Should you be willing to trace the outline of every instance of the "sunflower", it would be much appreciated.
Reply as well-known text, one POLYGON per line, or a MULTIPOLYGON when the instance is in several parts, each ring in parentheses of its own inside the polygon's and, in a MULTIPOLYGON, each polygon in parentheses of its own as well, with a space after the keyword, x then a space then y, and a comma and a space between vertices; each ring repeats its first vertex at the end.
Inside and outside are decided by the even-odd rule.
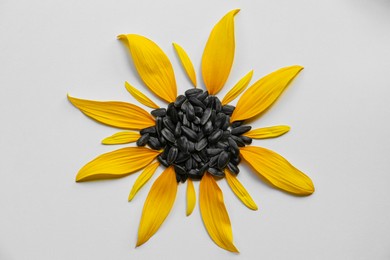
POLYGON ((268 109, 303 68, 296 65, 282 68, 260 79, 250 86, 240 97, 235 107, 228 104, 243 92, 251 81, 253 70, 246 75, 220 100, 216 95, 225 85, 233 63, 235 48, 234 17, 240 10, 231 10, 213 28, 207 42, 203 53, 201 70, 206 91, 197 88, 197 78, 191 60, 182 47, 174 42, 173 46, 193 87, 178 97, 176 82, 172 66, 167 56, 154 42, 143 36, 132 34, 117 36, 128 48, 136 69, 145 85, 159 98, 169 103, 167 108, 161 108, 148 97, 127 82, 125 86, 132 96, 142 104, 153 109, 150 113, 135 105, 123 102, 105 102, 80 99, 68 96, 71 103, 86 115, 101 123, 121 129, 139 131, 122 131, 104 139, 102 144, 122 144, 136 142, 137 146, 124 148, 103 154, 94 159, 81 168, 76 177, 77 182, 123 177, 143 169, 133 186, 128 199, 132 200, 140 188, 149 180, 160 164, 167 167, 153 184, 145 201, 138 232, 137 246, 144 244, 155 234, 168 215, 174 203, 179 183, 187 182, 187 216, 191 214, 195 206, 196 196, 193 181, 199 180, 199 205, 205 228, 213 241, 223 249, 233 252, 239 252, 234 244, 230 220, 224 204, 223 194, 217 184, 218 180, 225 179, 237 197, 251 210, 257 210, 257 206, 237 177, 241 159, 250 165, 256 175, 271 185, 288 193, 304 196, 314 193, 314 187, 311 179, 278 154, 270 150, 250 145, 253 139, 275 138, 289 131, 289 126, 277 126, 255 129, 246 124, 248 120, 260 115, 268 109))

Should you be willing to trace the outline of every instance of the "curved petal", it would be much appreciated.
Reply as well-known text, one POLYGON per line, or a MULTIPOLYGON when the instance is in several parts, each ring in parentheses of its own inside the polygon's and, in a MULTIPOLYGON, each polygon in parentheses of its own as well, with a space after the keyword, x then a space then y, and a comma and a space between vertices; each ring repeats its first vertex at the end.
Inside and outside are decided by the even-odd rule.
POLYGON ((221 102, 223 106, 229 103, 235 99, 236 97, 242 93, 248 85, 253 75, 253 70, 252 70, 242 78, 236 84, 225 96, 221 102))
POLYGON ((116 133, 113 135, 102 140, 102 144, 110 145, 117 144, 124 144, 134 142, 138 140, 141 136, 139 133, 140 132, 132 132, 122 131, 124 132, 120 132, 116 133))
POLYGON ((240 11, 237 9, 229 12, 216 24, 211 32, 205 47, 202 59, 202 74, 205 85, 210 94, 213 95, 217 94, 223 87, 230 73, 234 58, 235 47, 234 24, 234 16, 240 11))
POLYGON ((155 125, 155 121, 151 115, 147 112, 141 108, 135 105, 123 102, 110 101, 106 102, 98 101, 87 100, 75 98, 68 95, 68 98, 72 104, 80 110, 86 115, 97 121, 107 125, 119 128, 126 129, 131 129, 138 130, 149 127, 155 125))
POLYGON ((139 227, 138 232, 138 236, 137 247, 143 244, 149 240, 151 236, 155 234, 169 213, 173 205, 176 196, 178 183, 177 183, 174 170, 172 166, 164 171, 157 179, 152 186, 148 195, 145 202, 139 227))
POLYGON ((193 183, 191 179, 187 179, 187 206, 186 215, 189 216, 193 212, 195 205, 196 201, 196 197, 193 183))
POLYGON ((147 87, 160 98, 170 103, 171 102, 175 101, 177 94, 177 87, 174 72, 171 63, 166 55, 157 44, 143 36, 132 34, 125 35, 119 35, 118 38, 124 42, 128 47, 136 68, 141 78, 147 87))
POLYGON ((289 126, 281 125, 279 126, 275 126, 262 128, 254 129, 250 131, 243 134, 245 136, 255 139, 261 139, 272 138, 280 136, 286 133, 290 130, 290 127, 289 126))
POLYGON ((154 109, 156 109, 160 107, 157 105, 150 99, 144 94, 140 91, 138 90, 127 82, 125 82, 125 86, 129 93, 138 101, 144 105, 154 109))
POLYGON ((248 162, 253 168, 257 174, 263 177, 276 187, 282 190, 298 195, 310 195, 315 191, 314 186, 310 178, 302 172, 297 169, 284 158, 278 154, 265 148, 250 146, 240 148, 240 152, 244 160, 248 162))
POLYGON ((291 66, 280 69, 262 78, 256 82, 241 96, 233 113, 231 117, 231 122, 241 120, 245 120, 253 117, 261 113, 271 106, 281 94, 289 84, 297 75, 303 68, 303 67, 296 65, 295 66, 291 66))
POLYGON ((101 179, 109 179, 122 177, 129 174, 137 171, 143 168, 149 164, 158 156, 159 152, 154 150, 149 149, 144 147, 128 147, 120 149, 107 153, 103 154, 97 157, 91 161, 81 168, 76 177, 76 182, 96 180, 101 179))
POLYGON ((224 204, 223 195, 221 191, 213 177, 207 172, 202 178, 200 184, 200 201, 199 199, 201 213, 204 224, 210 236, 215 243, 222 248, 229 251, 234 252, 238 252, 237 248, 233 245, 233 237, 230 220, 224 204))
POLYGON ((182 65, 186 72, 189 78, 194 86, 195 88, 197 85, 196 74, 194 68, 194 67, 189 57, 183 48, 179 45, 175 43, 173 43, 174 48, 176 51, 177 55, 178 55, 182 65))
POLYGON ((250 195, 244 187, 238 180, 235 174, 233 174, 228 170, 226 168, 225 172, 225 176, 229 186, 235 194, 242 202, 245 206, 252 210, 258 210, 258 208, 256 204, 253 200, 250 195))
POLYGON ((155 162, 155 163, 148 165, 140 175, 139 175, 132 188, 128 198, 128 201, 131 201, 137 193, 143 186, 153 175, 160 164, 159 162, 155 162))

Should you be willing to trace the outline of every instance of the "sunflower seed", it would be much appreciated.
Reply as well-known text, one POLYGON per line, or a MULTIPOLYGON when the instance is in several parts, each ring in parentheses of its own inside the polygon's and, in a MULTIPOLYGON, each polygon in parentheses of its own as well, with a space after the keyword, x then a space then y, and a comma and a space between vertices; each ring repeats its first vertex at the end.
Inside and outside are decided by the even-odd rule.
POLYGON ((210 108, 214 108, 215 100, 214 96, 209 96, 208 99, 207 105, 206 106, 210 108))
POLYGON ((156 120, 156 131, 158 135, 159 137, 161 133, 161 131, 163 128, 163 118, 161 117, 157 117, 156 120))
POLYGON ((203 108, 201 109, 206 109, 206 107, 200 100, 193 96, 194 97, 190 97, 189 100, 189 101, 193 106, 197 106, 203 108))
POLYGON ((222 110, 222 106, 221 101, 217 98, 215 98, 215 109, 217 113, 221 111, 222 110))
POLYGON ((172 147, 169 151, 167 158, 167 162, 170 164, 172 164, 176 159, 178 155, 178 149, 176 147, 172 147))
POLYGON ((138 147, 139 146, 144 146, 146 145, 148 141, 150 136, 149 133, 145 133, 147 134, 144 134, 138 139, 136 143, 138 147))
POLYGON ((160 141, 156 138, 154 137, 150 137, 147 143, 151 148, 155 150, 159 150, 161 149, 161 145, 160 141))
POLYGON ((202 175, 200 174, 198 170, 193 169, 188 172, 188 176, 192 178, 193 179, 201 179, 202 175))
POLYGON ((193 142, 189 141, 188 142, 188 152, 194 152, 195 150, 195 144, 193 142))
POLYGON ((164 128, 161 132, 162 136, 168 141, 172 143, 175 143, 176 140, 172 132, 167 129, 169 128, 164 128))
POLYGON ((177 174, 182 175, 186 175, 186 171, 183 167, 178 165, 174 165, 174 169, 177 174))
POLYGON ((188 117, 184 114, 183 113, 183 118, 182 122, 184 126, 190 127, 191 125, 187 118, 188 117))
POLYGON ((177 122, 174 133, 175 137, 178 138, 181 136, 181 123, 179 122, 177 122))
POLYGON ((174 106, 174 103, 171 103, 168 105, 167 114, 169 116, 173 123, 177 123, 179 119, 178 117, 178 113, 174 106))
POLYGON ((194 153, 191 155, 194 160, 198 162, 202 162, 202 161, 198 154, 194 153))
POLYGON ((191 124, 191 129, 196 132, 199 132, 200 128, 200 127, 193 122, 191 124))
POLYGON ((172 132, 174 132, 175 128, 175 126, 172 121, 171 121, 169 117, 164 117, 163 119, 163 123, 166 128, 167 128, 172 132))
POLYGON ((164 147, 166 145, 166 141, 164 137, 162 136, 158 136, 158 140, 160 141, 161 147, 164 147))
POLYGON ((156 128, 154 126, 150 126, 152 127, 145 128, 140 131, 141 136, 142 135, 147 133, 151 134, 155 134, 156 132, 156 128))
POLYGON ((195 149, 196 151, 200 151, 204 149, 206 147, 208 143, 206 138, 201 138, 203 139, 199 140, 199 142, 195 143, 195 149))
POLYGON ((174 106, 178 108, 180 108, 182 104, 186 101, 186 97, 183 95, 179 95, 176 99, 174 103, 174 106))
POLYGON ((252 138, 245 136, 240 136, 240 137, 245 144, 251 144, 252 142, 252 138))
POLYGON ((184 115, 183 111, 178 111, 179 122, 180 121, 184 120, 183 119, 183 113, 184 115))
POLYGON ((227 130, 230 124, 230 116, 226 116, 225 119, 225 120, 221 127, 223 131, 224 130, 227 130))
POLYGON ((232 123, 231 127, 234 128, 241 126, 244 122, 245 121, 236 121, 232 123))
POLYGON ((209 164, 207 163, 205 164, 199 169, 199 173, 202 175, 208 170, 209 166, 209 164))
POLYGON ((192 161, 192 158, 190 158, 185 162, 185 166, 186 170, 190 171, 188 170, 192 169, 192 163, 193 165, 192 161))
POLYGON ((197 136, 196 132, 189 128, 185 126, 181 126, 182 130, 187 137, 192 141, 197 141, 197 136))
POLYGON ((160 154, 157 158, 157 159, 163 166, 168 167, 171 165, 166 161, 168 160, 163 159, 161 155, 160 154))
POLYGON ((190 158, 190 154, 180 153, 179 153, 177 157, 175 162, 178 164, 182 163, 189 159, 190 158))
POLYGON ((234 165, 238 165, 240 163, 241 159, 239 156, 232 156, 230 160, 230 163, 231 161, 234 165))
POLYGON ((182 112, 186 112, 188 104, 189 104, 188 100, 185 100, 181 106, 180 108, 182 112))
POLYGON ((154 117, 161 117, 166 116, 166 112, 167 112, 165 108, 157 108, 159 109, 152 110, 151 113, 154 117))
POLYGON ((250 129, 251 131, 251 126, 241 126, 237 127, 231 130, 231 134, 234 135, 241 135, 249 131, 250 129))
POLYGON ((202 117, 203 113, 204 113, 202 108, 198 106, 196 106, 194 107, 195 113, 195 115, 199 117, 202 117))
POLYGON ((238 155, 239 153, 239 148, 236 142, 230 137, 228 138, 228 142, 230 146, 230 151, 231 151, 233 155, 238 155))
POLYGON ((209 156, 213 156, 217 155, 223 151, 223 149, 217 148, 209 148, 207 149, 207 153, 209 156))
POLYGON ((180 175, 181 179, 182 184, 183 183, 187 180, 188 176, 189 175, 180 175))
POLYGON ((193 159, 192 162, 192 168, 194 169, 198 169, 199 165, 197 161, 193 159))
POLYGON ((239 137, 235 136, 236 135, 231 135, 231 138, 236 142, 239 147, 244 147, 245 145, 244 141, 239 137))
POLYGON ((222 112, 226 114, 227 115, 231 115, 233 112, 235 108, 234 106, 230 105, 224 105, 222 108, 222 112))
POLYGON ((188 121, 192 122, 193 120, 194 122, 195 116, 195 111, 193 105, 190 103, 188 103, 186 108, 186 112, 185 110, 187 117, 188 121))
POLYGON ((203 102, 208 95, 209 95, 208 91, 204 91, 204 92, 197 95, 196 97, 198 100, 203 102))
POLYGON ((201 131, 197 133, 197 137, 198 139, 196 140, 202 140, 200 139, 204 138, 204 133, 201 131))
POLYGON ((209 168, 208 171, 211 175, 218 177, 223 177, 225 176, 223 172, 215 168, 209 168))
POLYGON ((167 159, 168 154, 171 147, 172 146, 167 145, 169 146, 166 146, 161 154, 161 156, 163 159, 167 159))
POLYGON ((211 100, 211 98, 212 97, 208 96, 203 100, 203 103, 207 106, 205 107, 210 107, 209 104, 211 100))
POLYGON ((178 140, 177 142, 178 148, 179 148, 181 152, 186 153, 188 153, 188 141, 186 137, 185 136, 181 136, 178 140))
POLYGON ((206 149, 202 149, 204 150, 201 150, 198 154, 202 161, 205 163, 209 161, 209 158, 207 154, 206 149))
POLYGON ((193 122, 194 124, 199 125, 200 123, 200 118, 196 116, 195 117, 195 118, 193 122))
POLYGON ((230 158, 230 154, 228 152, 224 151, 220 153, 218 159, 217 165, 219 169, 221 169, 225 168, 228 163, 230 158))
POLYGON ((193 96, 196 96, 204 92, 203 91, 203 90, 195 88, 191 88, 193 89, 190 89, 186 91, 185 92, 185 96, 186 94, 187 98, 189 98, 193 96))
POLYGON ((209 162, 209 166, 212 167, 216 166, 218 159, 219 155, 218 155, 211 157, 211 158, 209 162))
POLYGON ((208 141, 211 143, 217 143, 222 136, 223 132, 222 130, 218 129, 216 130, 208 137, 208 141))
POLYGON ((227 165, 228 168, 232 173, 237 174, 239 173, 239 168, 231 162, 230 161, 227 165))
POLYGON ((182 177, 183 175, 176 174, 176 181, 178 182, 182 181, 183 183, 182 177))
POLYGON ((208 134, 212 133, 213 129, 213 126, 211 121, 206 121, 208 122, 204 125, 203 129, 203 133, 206 135, 210 135, 208 134))
POLYGON ((212 110, 211 115, 209 120, 213 123, 215 123, 216 117, 216 111, 214 110, 212 110))
POLYGON ((211 108, 207 108, 205 109, 200 121, 200 124, 203 125, 208 121, 211 115, 211 108))
POLYGON ((221 142, 218 142, 216 146, 219 148, 223 149, 224 150, 229 150, 229 144, 228 144, 224 142, 220 141, 221 142))

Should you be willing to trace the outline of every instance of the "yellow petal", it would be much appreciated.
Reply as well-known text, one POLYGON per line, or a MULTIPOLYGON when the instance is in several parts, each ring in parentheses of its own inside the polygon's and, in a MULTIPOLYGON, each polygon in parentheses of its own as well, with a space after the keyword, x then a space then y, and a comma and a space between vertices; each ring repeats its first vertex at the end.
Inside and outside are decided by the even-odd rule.
POLYGON ((124 144, 133 142, 137 141, 140 137, 141 135, 137 132, 132 132, 122 131, 124 132, 120 132, 116 133, 113 135, 102 140, 102 144, 110 145, 115 144, 124 144))
POLYGON ((272 138, 280 136, 286 133, 290 130, 290 127, 289 126, 281 125, 280 126, 276 126, 261 128, 255 129, 243 134, 245 136, 255 139, 261 139, 272 138))
POLYGON ((172 166, 164 171, 158 178, 154 183, 150 190, 145 202, 139 227, 138 232, 138 237, 137 246, 141 245, 148 241, 155 233, 159 228, 169 213, 173 205, 176 196, 178 183, 177 183, 174 170, 172 166))
POLYGON ((225 172, 226 179, 230 187, 235 194, 243 203, 246 206, 250 209, 254 210, 258 210, 258 208, 256 204, 253 200, 250 195, 244 187, 238 180, 235 174, 231 173, 230 171, 226 169, 225 172))
POLYGON ((280 69, 262 78, 256 82, 241 96, 233 113, 231 118, 231 122, 248 119, 253 117, 261 113, 271 106, 281 94, 289 84, 297 75, 303 68, 303 67, 295 65, 296 66, 291 66, 280 69))
POLYGON ((210 236, 215 243, 222 248, 229 251, 234 252, 238 252, 237 248, 233 245, 233 237, 230 220, 225 207, 222 192, 214 179, 208 172, 202 178, 200 185, 200 202, 199 200, 202 218, 205 226, 210 236))
POLYGON ((191 179, 187 179, 187 206, 186 215, 188 216, 192 213, 195 206, 196 198, 194 187, 193 183, 191 179))
POLYGON ((184 68, 189 78, 194 86, 195 88, 197 85, 196 75, 195 72, 194 67, 189 57, 183 48, 179 45, 175 43, 173 43, 174 48, 176 51, 177 55, 178 55, 182 65, 184 68))
POLYGON ((265 148, 250 146, 240 148, 240 152, 244 160, 248 162, 251 165, 258 175, 263 177, 276 187, 282 190, 298 195, 311 195, 314 191, 314 186, 310 178, 302 172, 297 169, 284 158, 278 154, 265 148))
POLYGON ((177 94, 177 87, 173 69, 171 63, 166 55, 157 44, 145 37, 133 34, 129 34, 125 35, 119 35, 118 38, 124 42, 128 48, 133 59, 136 68, 141 78, 147 87, 156 95, 169 103, 175 101, 177 94))
POLYGON ((159 162, 155 162, 155 163, 148 165, 140 175, 139 175, 132 188, 128 198, 128 201, 131 201, 139 190, 140 190, 147 181, 152 177, 156 170, 159 165, 160 165, 159 162))
POLYGON ((149 149, 144 147, 128 147, 120 149, 107 153, 103 154, 97 157, 91 161, 81 168, 76 177, 77 182, 94 180, 103 179, 109 179, 122 177, 129 174, 137 171, 143 168, 149 164, 158 156, 159 152, 154 150, 149 149))
POLYGON ((229 103, 233 100, 239 95, 241 94, 241 92, 245 90, 245 89, 248 85, 253 75, 253 70, 252 70, 236 83, 236 85, 226 94, 221 103, 223 104, 221 105, 225 105, 229 103))
POLYGON ((79 109, 86 115, 97 121, 107 125, 119 128, 126 129, 131 129, 138 130, 155 125, 155 121, 153 117, 147 112, 141 108, 135 105, 123 102, 110 101, 106 102, 98 101, 87 100, 75 98, 68 95, 68 98, 73 105, 79 109))
POLYGON ((138 101, 144 105, 154 109, 156 109, 160 107, 157 105, 150 99, 140 91, 136 89, 136 88, 132 86, 127 82, 125 82, 125 86, 129 93, 138 101))
POLYGON ((223 87, 230 73, 234 58, 235 47, 234 24, 234 16, 240 11, 237 9, 229 12, 216 24, 211 32, 208 40, 206 44, 202 58, 202 74, 205 85, 210 94, 213 95, 217 94, 223 87))

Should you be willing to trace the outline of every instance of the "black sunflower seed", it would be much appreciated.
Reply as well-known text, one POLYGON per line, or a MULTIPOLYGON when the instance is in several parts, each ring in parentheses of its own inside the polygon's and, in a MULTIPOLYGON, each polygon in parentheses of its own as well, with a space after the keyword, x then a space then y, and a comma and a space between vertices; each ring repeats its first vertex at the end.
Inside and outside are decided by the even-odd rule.
POLYGON ((209 120, 214 124, 216 119, 216 111, 214 110, 212 110, 211 115, 209 120))
POLYGON ((171 103, 168 105, 167 114, 170 118, 173 123, 177 123, 179 119, 177 110, 176 109, 174 106, 174 103, 171 103))
POLYGON ((228 168, 232 173, 237 174, 239 173, 239 168, 231 162, 230 161, 227 165, 228 168))
POLYGON ((196 140, 202 140, 200 139, 204 138, 204 133, 201 131, 197 133, 197 137, 198 139, 196 140))
POLYGON ((211 158, 209 162, 209 166, 212 167, 216 166, 218 159, 219 155, 218 155, 211 157, 211 158))
POLYGON ((174 135, 171 131, 170 132, 168 128, 164 128, 161 132, 162 136, 168 141, 172 143, 175 143, 176 140, 174 135))
POLYGON ((203 133, 206 135, 210 135, 208 134, 212 133, 213 129, 213 125, 211 121, 207 121, 207 123, 205 124, 203 128, 203 133))
POLYGON ((186 97, 183 95, 179 95, 176 99, 174 103, 174 106, 178 108, 180 108, 182 104, 186 101, 186 97))
POLYGON ((233 112, 235 108, 234 106, 230 105, 224 105, 222 108, 222 112, 226 114, 227 115, 231 115, 233 112))
POLYGON ((223 141, 221 141, 217 143, 216 147, 219 148, 223 149, 224 150, 229 150, 230 147, 229 144, 223 141))
POLYGON ((154 137, 150 137, 147 143, 151 148, 155 150, 159 150, 161 149, 161 145, 160 141, 156 138, 154 137))
POLYGON ((164 117, 163 119, 163 123, 166 128, 167 128, 172 132, 174 132, 175 128, 175 126, 172 121, 171 121, 169 117, 164 117))
POLYGON ((215 98, 215 109, 217 113, 221 111, 222 110, 222 106, 221 101, 217 98, 215 98))
POLYGON ((183 119, 183 113, 184 115, 183 111, 178 111, 179 122, 180 121, 184 120, 183 119))
POLYGON ((206 123, 209 119, 211 115, 211 108, 206 108, 204 111, 202 116, 200 122, 201 125, 205 125, 206 123))
POLYGON ((214 176, 219 177, 224 177, 225 175, 223 172, 215 168, 211 168, 211 166, 208 170, 209 173, 214 176))
POLYGON ((205 106, 212 108, 214 108, 215 100, 214 96, 209 96, 208 99, 207 105, 205 106))
POLYGON ((205 107, 210 107, 209 104, 211 100, 211 98, 212 97, 208 96, 203 100, 203 103, 207 106, 205 107))
POLYGON ((202 117, 203 113, 204 113, 202 108, 198 106, 196 106, 194 107, 195 113, 195 115, 199 117, 202 117))
POLYGON ((180 175, 181 179, 182 184, 183 183, 187 180, 188 176, 189 175, 180 175))
POLYGON ((234 128, 241 126, 244 122, 245 121, 236 121, 232 123, 231 127, 234 128))
POLYGON ((202 175, 200 174, 198 170, 192 169, 188 172, 188 176, 192 178, 193 179, 201 179, 202 175))
POLYGON ((151 134, 155 134, 156 132, 156 128, 154 126, 150 126, 152 127, 145 128, 140 131, 141 136, 142 135, 147 133, 151 134))
POLYGON ((195 118, 193 122, 194 124, 199 125, 200 123, 200 118, 196 116, 195 117, 195 118))
POLYGON ((252 142, 252 138, 245 136, 240 136, 240 137, 245 144, 251 144, 252 142))
POLYGON ((228 138, 228 142, 230 146, 230 151, 231 151, 233 155, 238 155, 239 153, 239 148, 236 142, 230 137, 228 138))
POLYGON ((201 150, 199 153, 198 152, 200 159, 201 157, 201 160, 205 163, 209 161, 209 158, 207 154, 206 149, 201 150))
POLYGON ((198 94, 196 97, 198 100, 203 102, 209 94, 208 91, 205 91, 205 92, 198 94))
POLYGON ((178 164, 182 163, 186 161, 190 158, 191 155, 190 154, 180 153, 179 153, 177 157, 175 162, 178 164))
POLYGON ((156 126, 156 131, 159 136, 161 132, 161 131, 163 128, 163 118, 161 117, 157 117, 156 120, 156 124, 155 128, 156 126))
POLYGON ((195 149, 196 151, 200 151, 204 149, 208 144, 207 139, 205 138, 201 138, 203 139, 199 140, 199 142, 195 143, 195 149))
POLYGON ((223 151, 223 149, 217 148, 209 148, 207 149, 207 153, 209 156, 213 156, 217 155, 223 151))
POLYGON ((181 124, 179 121, 176 125, 174 133, 174 135, 177 139, 178 138, 181 136, 181 124))
POLYGON ((241 135, 249 131, 250 129, 251 131, 251 126, 241 126, 234 128, 231 130, 231 134, 234 135, 241 135))
POLYGON ((193 89, 190 89, 186 91, 185 92, 185 96, 186 94, 187 98, 191 98, 189 97, 200 95, 198 94, 203 93, 203 90, 195 88, 191 88, 193 89))
POLYGON ((176 174, 176 181, 178 182, 182 181, 183 183, 182 176, 186 176, 184 175, 182 175, 176 174))
POLYGON ((178 148, 174 147, 172 147, 169 151, 167 158, 167 162, 170 164, 172 164, 176 159, 178 155, 178 148))
POLYGON ((194 169, 198 169, 199 168, 199 164, 194 158, 192 161, 192 168, 194 169))
POLYGON ((143 134, 137 141, 136 144, 139 146, 144 146, 146 145, 148 141, 150 136, 149 133, 145 133, 147 134, 143 134))
POLYGON ((174 169, 177 174, 182 175, 186 175, 186 171, 183 167, 178 165, 174 165, 174 169))
POLYGON ((190 152, 194 152, 195 150, 195 143, 190 141, 188 141, 188 151, 190 152))
POLYGON ((199 169, 199 173, 202 175, 208 170, 209 166, 209 164, 207 163, 205 164, 199 169))
POLYGON ((230 154, 228 152, 224 151, 220 153, 218 159, 217 165, 219 169, 221 169, 225 168, 228 163, 230 158, 230 154))
POLYGON ((188 153, 188 141, 186 137, 184 136, 182 136, 178 139, 177 144, 177 145, 181 152, 186 153, 188 153))
POLYGON ((166 112, 167 112, 165 108, 157 108, 159 109, 152 110, 151 113, 154 117, 161 117, 166 116, 166 112))
POLYGON ((244 147, 245 145, 244 141, 239 137, 234 135, 231 135, 231 138, 236 142, 239 147, 244 147))
POLYGON ((194 106, 201 107, 202 109, 206 109, 206 106, 196 97, 193 96, 189 98, 189 102, 194 106))
POLYGON ((202 161, 200 157, 197 153, 194 153, 191 155, 192 157, 195 161, 201 163, 199 162, 203 162, 202 161))
POLYGON ((187 103, 186 112, 185 110, 188 121, 190 121, 190 122, 194 121, 195 117, 195 111, 193 105, 191 103, 187 103))
POLYGON ((208 141, 211 143, 217 143, 222 136, 223 132, 222 130, 218 129, 216 130, 208 137, 208 141))
POLYGON ((225 120, 221 127, 223 131, 224 130, 227 130, 230 124, 230 116, 226 116, 225 119, 225 120))
POLYGON ((166 144, 166 139, 162 136, 158 136, 158 140, 160 141, 161 147, 164 147, 166 144))
POLYGON ((238 165, 239 164, 241 160, 239 156, 231 156, 230 162, 231 161, 234 165, 238 165))
POLYGON ((224 131, 223 132, 221 139, 221 140, 226 141, 231 135, 230 131, 226 131, 228 130, 224 131))
POLYGON ((196 142, 197 140, 197 135, 195 131, 185 126, 181 126, 182 130, 187 137, 192 141, 196 142))
POLYGON ((161 155, 160 154, 157 158, 157 159, 160 163, 166 167, 169 167, 170 164, 166 161, 168 160, 163 159, 161 155))
POLYGON ((185 166, 186 170, 190 171, 188 170, 192 169, 192 164, 193 166, 192 159, 193 158, 189 158, 185 163, 185 166))
POLYGON ((183 113, 183 117, 182 124, 185 126, 190 127, 191 125, 191 124, 188 120, 186 115, 184 114, 183 113))
POLYGON ((186 112, 188 104, 189 104, 188 100, 185 100, 181 106, 180 108, 182 112, 186 112))

